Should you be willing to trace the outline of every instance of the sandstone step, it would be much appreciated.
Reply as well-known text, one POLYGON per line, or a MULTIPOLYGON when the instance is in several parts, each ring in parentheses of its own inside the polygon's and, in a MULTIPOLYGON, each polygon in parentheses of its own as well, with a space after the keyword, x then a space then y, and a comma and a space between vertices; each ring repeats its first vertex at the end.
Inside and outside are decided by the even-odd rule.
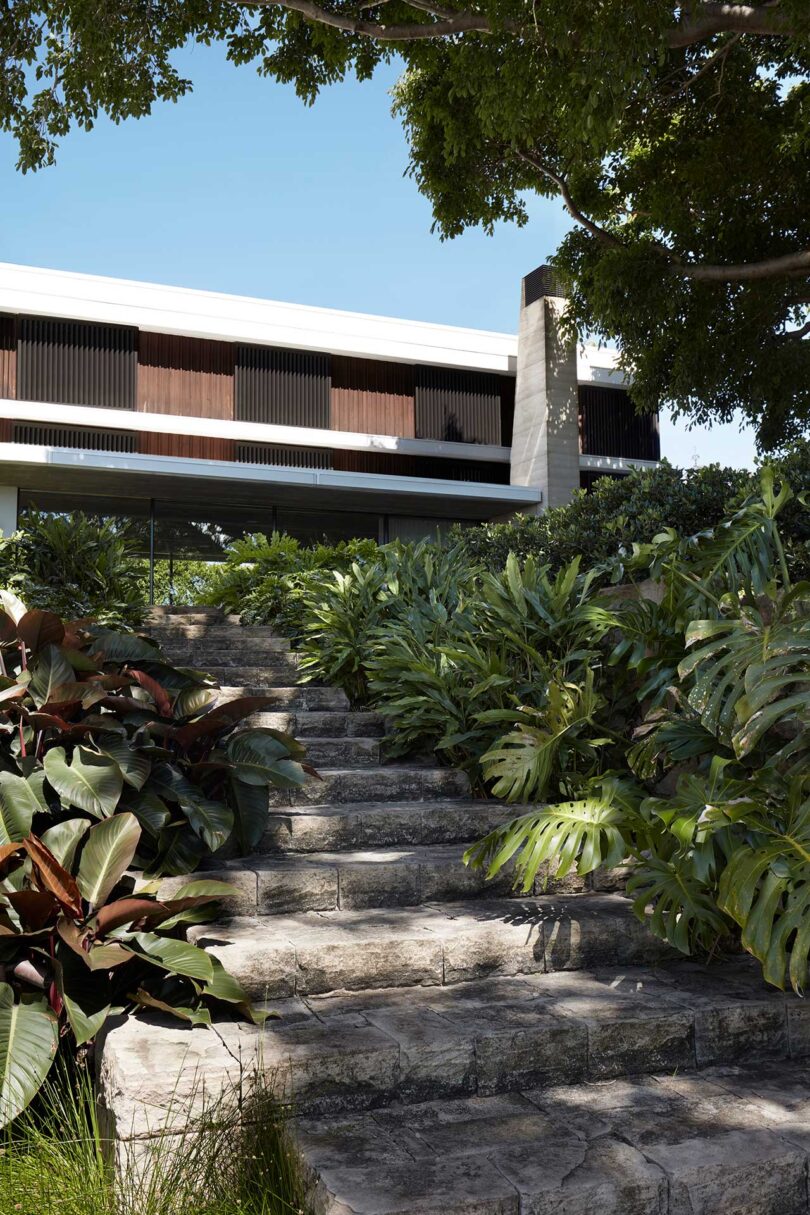
POLYGON ((500 899, 357 911, 310 912, 274 917, 236 917, 226 922, 192 927, 189 937, 205 944, 240 981, 255 999, 396 987, 443 986, 489 977, 611 966, 650 964, 669 952, 633 914, 630 902, 621 896, 584 894, 521 899, 500 899))
POLYGON ((195 620, 224 622, 227 618, 221 608, 212 606, 198 605, 151 605, 148 611, 146 619, 162 621, 167 619, 176 622, 191 619, 195 620))
POLYGON ((250 696, 261 696, 266 695, 272 699, 267 711, 301 710, 310 711, 343 712, 349 710, 349 702, 344 692, 337 688, 312 684, 285 687, 279 686, 242 686, 226 681, 220 685, 220 700, 232 700, 250 696))
MULTIPOLYGON (((724 1067, 733 1078, 736 1065, 766 1063, 776 1073, 788 1057, 797 1071, 810 1051, 810 1016, 799 998, 766 988, 755 968, 743 962, 710 968, 680 961, 655 967, 554 973, 462 983, 452 987, 384 990, 337 996, 307 996, 273 1001, 274 1017, 260 1029, 248 1024, 218 1021, 213 1033, 138 1020, 112 1030, 104 1044, 105 1072, 115 1078, 116 1092, 102 1091, 102 1099, 125 1098, 116 1110, 118 1118, 144 1083, 150 1088, 142 1104, 168 1109, 179 1069, 191 1073, 204 1062, 207 1083, 229 1070, 221 1051, 244 1070, 259 1065, 299 1117, 376 1110, 375 1119, 407 1117, 403 1107, 437 1099, 470 1099, 478 1105, 499 1094, 536 1093, 539 1101, 566 1101, 570 1117, 580 1120, 600 1115, 600 1097, 616 1080, 670 1072, 687 1085, 699 1079, 699 1072, 724 1067)), ((647 1080, 634 1080, 640 1087, 626 1103, 639 1123, 650 1113, 645 1097, 647 1080)), ((346 1164, 353 1159, 349 1143, 342 1143, 339 1154, 346 1164)), ((305 1139, 312 1128, 305 1122, 301 1125, 305 1139)), ((810 1089, 802 1099, 810 1107, 810 1089)))
POLYGON ((331 806, 355 802, 389 800, 426 800, 469 796, 469 782, 465 774, 453 768, 433 768, 417 765, 393 765, 370 768, 323 769, 319 773, 319 777, 291 790, 270 788, 269 803, 271 808, 285 806, 331 806))
POLYGON ((342 768, 378 767, 382 761, 380 739, 359 737, 349 738, 323 738, 309 736, 305 741, 307 762, 318 769, 342 768))
POLYGON ((299 675, 299 659, 297 654, 275 649, 260 650, 251 642, 238 644, 224 649, 221 643, 217 643, 217 649, 206 643, 196 643, 192 648, 182 643, 161 646, 177 664, 190 665, 203 665, 207 668, 227 668, 231 674, 234 667, 242 670, 271 668, 275 670, 286 670, 291 677, 291 681, 296 681, 299 675))
POLYGON ((521 807, 483 800, 388 801, 349 803, 338 806, 295 807, 271 810, 267 829, 259 847, 262 853, 304 853, 449 843, 476 840, 522 811, 521 807))
POLYGON ((808 1210, 806 1179, 810 1141, 808 1130, 810 1067, 786 1063, 766 1067, 716 1068, 704 1073, 607 1081, 497 1096, 432 1102, 344 1118, 305 1119, 297 1124, 297 1146, 312 1185, 306 1205, 316 1215, 583 1215, 797 1215, 808 1210))
POLYGON ((366 738, 381 738, 385 732, 385 722, 381 715, 371 712, 361 712, 355 711, 337 712, 305 711, 295 712, 263 712, 252 715, 249 720, 250 724, 277 729, 289 733, 302 740, 310 738, 335 739, 359 737, 366 738))
POLYGON ((260 689, 271 689, 277 686, 286 687, 296 684, 299 677, 298 665, 290 660, 288 656, 282 656, 282 660, 277 662, 269 662, 261 666, 251 666, 247 667, 217 664, 201 658, 193 664, 201 669, 218 683, 224 685, 247 686, 260 689))
POLYGON ((169 644, 176 644, 186 646, 209 645, 216 648, 244 645, 249 645, 272 651, 285 652, 290 648, 289 639, 277 635, 269 628, 263 626, 245 627, 215 623, 210 625, 204 623, 186 624, 149 624, 148 630, 155 638, 159 638, 169 644))
MULTIPOLYGON (((278 857, 256 856, 230 861, 221 868, 208 870, 206 875, 236 884, 240 893, 223 904, 223 911, 232 916, 261 916, 313 911, 410 906, 431 902, 509 896, 512 892, 512 875, 506 871, 488 883, 484 872, 466 867, 461 859, 467 844, 461 843, 450 845, 428 845, 415 848, 293 854, 278 857)), ((570 891, 575 887, 567 880, 559 885, 545 875, 537 878, 536 893, 570 891)), ((161 887, 163 897, 169 898, 185 878, 168 878, 161 887)))

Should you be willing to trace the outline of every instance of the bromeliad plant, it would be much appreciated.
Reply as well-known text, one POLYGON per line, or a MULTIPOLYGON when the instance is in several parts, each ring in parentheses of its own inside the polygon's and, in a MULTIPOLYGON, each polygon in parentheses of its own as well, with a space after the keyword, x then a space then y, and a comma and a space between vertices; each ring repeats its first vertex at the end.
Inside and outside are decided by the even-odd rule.
POLYGON ((590 714, 590 729, 582 731, 584 684, 560 719, 556 735, 567 740, 555 787, 547 761, 553 715, 546 713, 542 733, 520 713, 511 732, 483 758, 485 773, 507 799, 544 795, 557 804, 541 806, 491 834, 467 852, 467 861, 494 874, 513 859, 522 888, 529 890, 542 865, 553 863, 560 878, 574 869, 582 875, 629 860, 634 868, 628 887, 641 918, 649 913, 652 930, 683 952, 709 953, 741 944, 760 961, 767 981, 803 991, 807 985, 810 927, 810 584, 791 582, 776 518, 792 496, 786 485, 777 494, 771 473, 764 471, 761 494, 718 527, 685 540, 670 530, 624 556, 620 571, 653 576, 660 601, 617 604, 618 627, 606 670, 634 686, 637 714, 620 749, 614 732, 604 739, 605 715, 590 714), (573 761, 589 743, 594 749, 590 771, 578 771, 573 761))
POLYGON ((172 667, 148 638, 116 632, 85 621, 65 624, 55 613, 28 609, 9 592, 0 592, 0 1047, 0 1126, 26 1106, 49 1069, 59 1043, 67 1034, 79 1045, 92 1039, 111 1012, 147 1008, 170 1011, 195 1025, 208 1023, 211 1005, 221 1002, 248 1014, 247 995, 215 959, 182 937, 185 924, 206 918, 206 904, 236 891, 227 884, 203 878, 186 882, 167 900, 156 897, 154 887, 137 888, 131 869, 147 870, 147 875, 188 874, 205 858, 227 849, 250 850, 266 826, 268 785, 291 787, 304 782, 303 749, 292 738, 270 729, 234 729, 238 721, 269 703, 264 696, 219 703, 219 690, 200 672, 172 667))

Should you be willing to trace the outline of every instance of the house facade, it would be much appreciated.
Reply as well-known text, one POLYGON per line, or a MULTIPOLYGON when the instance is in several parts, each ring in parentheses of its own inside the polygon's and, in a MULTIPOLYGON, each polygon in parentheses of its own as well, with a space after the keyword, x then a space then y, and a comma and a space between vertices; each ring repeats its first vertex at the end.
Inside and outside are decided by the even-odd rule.
POLYGON ((209 556, 223 537, 278 528, 306 540, 370 536, 381 540, 422 537, 455 522, 477 522, 556 505, 603 473, 619 475, 660 458, 656 417, 637 418, 609 352, 569 347, 561 340, 557 323, 562 305, 551 273, 543 267, 523 280, 518 336, 5 264, 0 265, 0 530, 8 534, 22 509, 78 510, 142 521, 152 553, 209 556))

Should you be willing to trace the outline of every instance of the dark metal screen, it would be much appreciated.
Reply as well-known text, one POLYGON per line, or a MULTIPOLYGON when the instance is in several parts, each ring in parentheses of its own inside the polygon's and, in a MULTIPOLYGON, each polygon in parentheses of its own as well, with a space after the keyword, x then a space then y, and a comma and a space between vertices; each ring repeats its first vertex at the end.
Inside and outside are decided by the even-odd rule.
POLYGON ((473 443, 501 444, 501 389, 499 377, 495 374, 422 366, 416 367, 415 402, 415 429, 417 438, 473 443))
POLYGON ((61 448, 110 451, 127 453, 136 451, 136 436, 133 432, 119 431, 108 431, 85 428, 73 428, 34 423, 15 423, 13 430, 13 442, 61 448))
POLYGON ((240 346, 237 350, 235 373, 235 418, 239 420, 327 429, 330 425, 330 380, 328 355, 263 347, 240 346))
POLYGON ((73 321, 21 317, 18 332, 17 393, 18 399, 113 408, 134 409, 136 404, 137 362, 137 329, 73 321))
POLYGON ((288 467, 312 469, 330 469, 332 465, 332 451, 327 449, 296 447, 284 447, 279 445, 238 443, 236 447, 236 460, 241 463, 274 465, 288 467))
POLYGON ((589 385, 579 387, 579 409, 580 449, 583 454, 653 460, 660 459, 659 414, 637 414, 628 393, 623 389, 589 385))

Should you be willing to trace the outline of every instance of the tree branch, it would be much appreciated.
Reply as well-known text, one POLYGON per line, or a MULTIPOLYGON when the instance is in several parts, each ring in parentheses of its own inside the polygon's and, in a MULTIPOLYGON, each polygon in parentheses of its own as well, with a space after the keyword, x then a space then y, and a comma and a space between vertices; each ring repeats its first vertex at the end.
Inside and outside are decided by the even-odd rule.
POLYGON ((778 3, 755 5, 707 2, 696 5, 689 13, 667 36, 667 45, 671 48, 686 47, 721 33, 727 32, 768 37, 785 37, 797 32, 791 26, 789 16, 782 11, 778 3))
MULTIPOLYGON (((656 242, 653 248, 667 260, 669 273, 692 281, 713 282, 747 282, 789 276, 810 276, 810 251, 802 251, 751 263, 720 265, 684 262, 664 245, 656 242)), ((622 248, 623 242, 612 233, 588 218, 574 203, 567 181, 533 152, 518 151, 517 156, 553 182, 559 190, 566 209, 575 221, 603 245, 622 248)))
MULTIPOLYGON (((432 22, 404 24, 387 26, 383 24, 338 13, 324 8, 312 0, 249 0, 253 7, 278 7, 301 14, 307 19, 350 34, 388 42, 402 41, 406 42, 445 37, 462 33, 472 32, 491 33, 494 27, 486 16, 472 12, 459 12, 432 22)), ((431 12, 435 11, 433 6, 421 5, 417 6, 431 12)), ((517 24, 503 26, 516 32, 517 24)))

